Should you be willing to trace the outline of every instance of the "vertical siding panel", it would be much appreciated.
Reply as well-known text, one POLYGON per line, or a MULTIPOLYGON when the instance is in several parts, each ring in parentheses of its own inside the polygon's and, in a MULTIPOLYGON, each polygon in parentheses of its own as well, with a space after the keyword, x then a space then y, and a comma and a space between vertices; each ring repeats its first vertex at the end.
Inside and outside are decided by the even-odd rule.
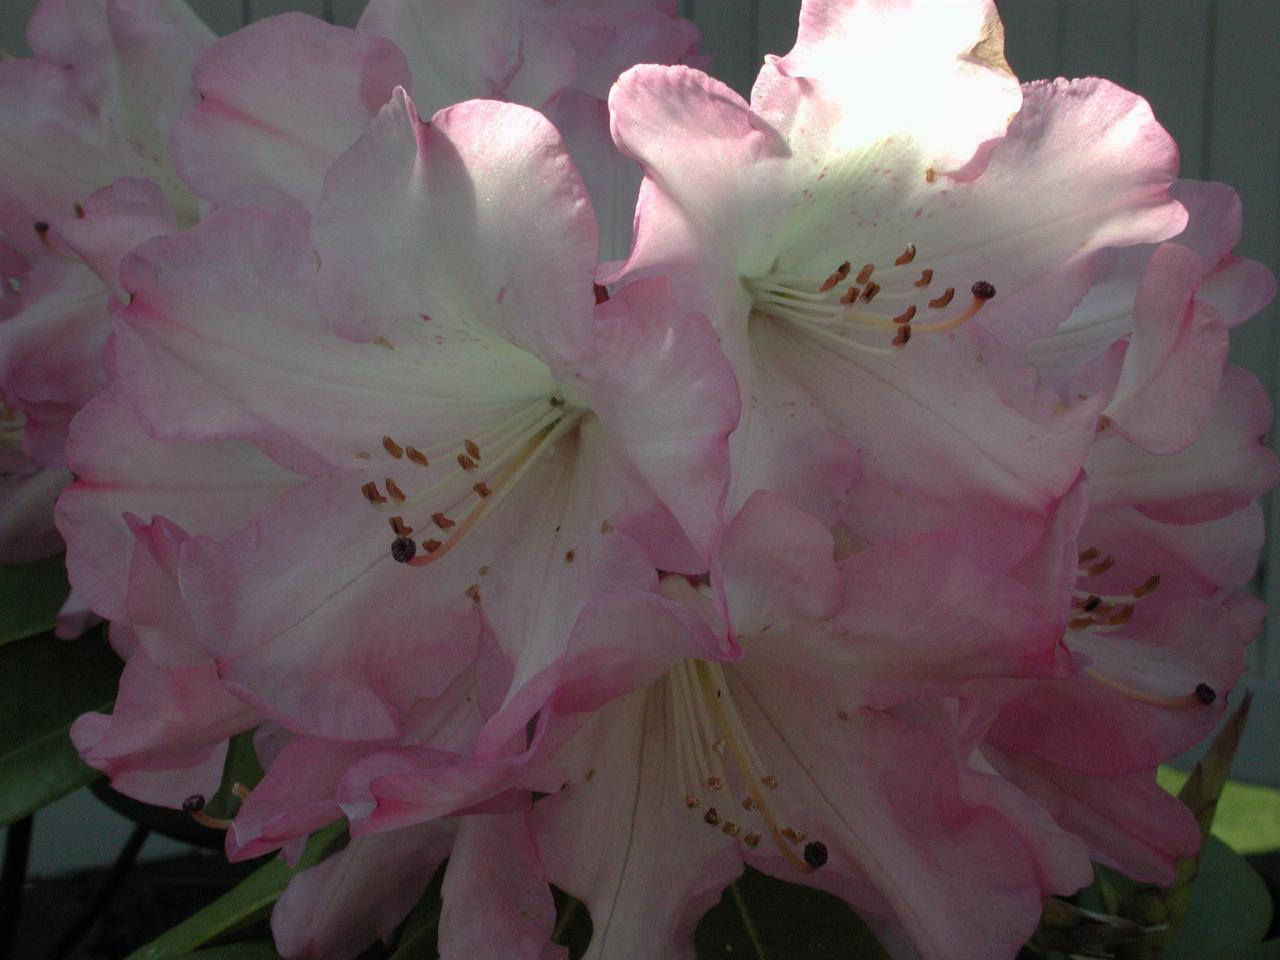
POLYGON ((235 0, 188 0, 190 6, 212 30, 223 36, 242 27, 242 12, 241 4, 235 0))
POLYGON ((15 57, 30 56, 30 49, 26 42, 25 35, 26 24, 38 0, 4 0, 0 7, 0 50, 15 57))
POLYGON ((757 69, 762 62, 765 55, 770 53, 780 55, 786 54, 794 44, 797 33, 800 4, 799 0, 761 0, 755 38, 755 47, 753 61, 757 69))
POLYGON ((334 22, 343 26, 354 27, 358 20, 366 4, 366 0, 333 0, 334 16, 334 22))
POLYGON ((1208 44, 1210 7, 1207 0, 1161 0, 1160 4, 1142 3, 1138 5, 1132 87, 1150 100, 1157 117, 1176 139, 1181 151, 1181 176, 1192 178, 1201 177, 1204 145, 1207 76, 1210 60, 1208 44))
POLYGON ((254 19, 258 20, 290 11, 300 11, 320 18, 323 12, 323 0, 252 0, 254 19))
POLYGON ((1005 27, 1006 58, 1021 81, 1056 77, 1061 73, 1059 44, 1063 21, 1062 3, 1057 0, 999 0, 998 10, 1005 27))
POLYGON ((693 19, 701 31, 703 51, 713 57, 709 73, 747 97, 757 69, 750 47, 750 9, 745 0, 696 0, 693 19))
POLYGON ((1066 0, 1063 7, 1061 65, 1061 73, 1067 77, 1102 76, 1124 85, 1130 85, 1134 36, 1134 0, 1112 0, 1102 3, 1091 0, 1066 0))

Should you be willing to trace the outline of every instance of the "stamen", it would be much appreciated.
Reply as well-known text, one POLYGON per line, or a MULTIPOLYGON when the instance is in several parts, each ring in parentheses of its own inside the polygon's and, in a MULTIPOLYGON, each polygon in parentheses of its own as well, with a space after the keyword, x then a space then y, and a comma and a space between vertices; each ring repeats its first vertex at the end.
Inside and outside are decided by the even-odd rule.
POLYGON ((464 453, 457 455, 457 461, 464 470, 473 470, 477 468, 477 463, 471 457, 464 453))
POLYGON ((436 539, 429 538, 422 542, 422 547, 424 551, 429 554, 433 553, 440 549, 442 545, 442 542, 436 539))
POLYGON ((456 522, 449 518, 441 512, 436 512, 431 515, 432 521, 442 530, 447 530, 456 526, 456 522))
POLYGON ((381 494, 375 482, 370 481, 361 486, 361 491, 365 499, 374 504, 387 503, 387 498, 381 494))
POLYGON ((398 444, 389 436, 382 437, 382 444, 385 450, 392 456, 398 459, 403 457, 405 452, 403 448, 398 444))
POLYGON ((927 287, 931 283, 934 272, 931 268, 926 268, 922 270, 921 276, 913 285, 918 288, 923 289, 927 287))
POLYGON ((1212 704, 1216 698, 1216 692, 1208 684, 1202 683, 1198 684, 1192 693, 1181 695, 1161 695, 1137 689, 1112 678, 1093 667, 1086 667, 1083 672, 1096 682, 1132 700, 1150 705, 1178 709, 1204 706, 1212 704))
POLYGON ((398 503, 404 503, 406 496, 392 478, 384 478, 384 484, 391 499, 398 503))
POLYGON ((397 536, 404 537, 412 535, 414 529, 406 524, 401 516, 392 516, 389 520, 390 525, 397 536))
POLYGON ((863 291, 860 300, 865 303, 870 303, 880 291, 881 287, 873 281, 867 284, 863 291))
POLYGON ((955 291, 953 287, 947 287, 943 294, 935 298, 928 301, 929 308, 938 309, 945 308, 953 300, 955 291))
POLYGON ((405 454, 409 460, 423 467, 429 466, 429 461, 427 457, 414 447, 410 446, 405 448, 405 454))
POLYGON ((839 301, 840 305, 850 305, 854 303, 861 293, 861 288, 856 286, 850 286, 841 297, 839 301))
POLYGON ((464 441, 464 448, 467 454, 472 458, 477 461, 481 460, 481 452, 479 446, 472 440, 468 439, 464 441))
POLYGON ((1078 554, 1078 563, 1082 565, 1091 562, 1099 557, 1101 553, 1099 549, 1095 547, 1091 547, 1078 554))
POLYGON ((482 498, 490 496, 492 492, 490 488, 482 481, 473 485, 473 490, 482 498))
POLYGON ((874 263, 866 263, 855 277, 855 282, 860 285, 864 285, 868 283, 874 271, 874 263))
POLYGON ((903 312, 893 317, 893 323, 904 324, 908 323, 916 316, 917 309, 915 305, 909 305, 903 312))
POLYGON ((906 345, 910 339, 912 330, 910 324, 904 324, 897 332, 892 342, 893 347, 901 347, 906 345))
POLYGON ((819 292, 825 293, 833 288, 847 278, 851 269, 851 265, 849 261, 844 261, 834 272, 830 274, 819 288, 819 292))
POLYGON ((916 253, 916 248, 914 244, 908 244, 905 250, 894 261, 894 266, 902 266, 910 263, 914 260, 916 253))

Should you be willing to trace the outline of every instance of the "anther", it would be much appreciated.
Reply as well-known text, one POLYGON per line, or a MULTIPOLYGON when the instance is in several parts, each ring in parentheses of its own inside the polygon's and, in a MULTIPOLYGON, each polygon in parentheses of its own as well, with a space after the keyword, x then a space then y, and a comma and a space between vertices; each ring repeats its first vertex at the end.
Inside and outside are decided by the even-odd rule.
POLYGON ((429 554, 432 553, 441 548, 442 542, 435 539, 427 539, 422 542, 422 547, 425 552, 429 554))
POLYGON ((1087 613, 1091 613, 1099 607, 1102 601, 1100 597, 1096 595, 1090 595, 1084 602, 1080 604, 1080 608, 1087 613))
POLYGON ((989 281, 976 281, 971 288, 971 292, 974 297, 980 300, 989 300, 995 297, 996 293, 996 288, 989 281))
POLYGON ((392 516, 389 520, 390 525, 395 533, 401 537, 405 537, 410 536, 413 532, 413 528, 406 524, 401 516, 392 516))
POLYGON ((1113 556, 1108 556, 1090 566, 1085 570, 1085 575, 1090 577, 1100 575, 1111 569, 1115 565, 1116 561, 1113 556))
POLYGON ((423 467, 429 466, 429 461, 427 457, 414 447, 410 446, 405 449, 405 454, 409 460, 423 467))
POLYGON ((748 795, 742 799, 742 807, 749 812, 754 811, 757 807, 755 799, 748 795))
POLYGON ((184 812, 189 814, 202 811, 206 804, 206 798, 200 794, 193 794, 184 800, 181 808, 184 812))
POLYGON ((937 171, 931 167, 926 170, 924 175, 926 182, 931 184, 935 182, 937 178, 937 171))
POLYGON ((472 440, 468 439, 464 441, 464 449, 468 455, 477 461, 481 459, 481 452, 479 446, 472 440))
POLYGON ((861 296, 861 300, 865 303, 870 303, 882 288, 875 282, 870 282, 865 287, 861 296))
POLYGON ((460 453, 457 457, 457 461, 463 470, 472 470, 476 469, 477 465, 474 459, 464 453, 460 453))
POLYGON ((825 293, 847 278, 851 270, 851 265, 849 261, 844 261, 833 273, 828 276, 820 288, 819 292, 825 293))
POLYGON ((722 789, 724 785, 723 780, 716 776, 709 776, 706 781, 707 787, 713 791, 718 791, 722 789))
POLYGON ((1205 683, 1199 683, 1195 689, 1195 693, 1198 700, 1205 705, 1211 705, 1216 699, 1216 692, 1212 687, 1205 683))
POLYGON ((953 287, 947 287, 942 294, 935 298, 928 301, 929 308, 938 309, 945 308, 953 300, 955 291, 953 287))
POLYGON ((710 825, 715 826, 720 823, 720 818, 717 810, 713 806, 704 813, 703 820, 710 825))
POLYGON ((377 504, 387 502, 387 498, 382 495, 374 481, 370 481, 361 486, 361 491, 363 495, 369 502, 377 504))
POLYGON ((803 853, 804 860, 807 864, 816 869, 825 865, 828 859, 828 851, 825 845, 819 841, 813 841, 805 845, 803 853))
POLYGON ((721 827, 723 833, 730 836, 737 836, 740 831, 739 825, 734 821, 730 820, 726 820, 721 827))
POLYGON ((928 286, 932 280, 934 271, 930 268, 924 268, 922 272, 921 276, 913 285, 918 288, 922 289, 928 286))
POLYGON ((83 219, 87 216, 84 207, 78 202, 73 205, 74 214, 77 219, 83 219))
POLYGON ((482 498, 490 496, 492 492, 490 488, 482 481, 473 485, 473 490, 482 498))
POLYGON ((843 305, 850 305, 854 303, 862 292, 860 287, 854 286, 850 286, 840 298, 839 303, 843 305))
POLYGON ((389 436, 382 437, 382 444, 385 450, 392 456, 398 459, 403 457, 405 452, 403 448, 398 444, 389 436))
POLYGON ((575 551, 571 549, 566 552, 564 556, 564 563, 572 563, 575 558, 575 551))
POLYGON ((789 827, 785 827, 781 831, 783 837, 788 840, 794 843, 802 843, 806 836, 805 831, 796 829, 789 827))
POLYGON ((1123 606, 1116 612, 1109 616, 1105 621, 1107 625, 1114 626, 1119 626, 1128 622, 1131 618, 1136 608, 1132 604, 1128 604, 1123 606))
POLYGON ((391 553, 394 560, 399 563, 407 563, 413 559, 417 551, 417 545, 413 540, 406 536, 400 536, 393 541, 391 547, 391 553))
POLYGON ((914 244, 908 244, 905 250, 894 261, 894 266, 900 266, 908 264, 914 260, 916 253, 916 248, 914 244))
POLYGON ((1161 581, 1161 577, 1157 574, 1153 574, 1148 580, 1132 591, 1132 596, 1136 599, 1140 599, 1152 593, 1159 585, 1161 581))
POLYGON ((1078 563, 1083 564, 1088 563, 1098 558, 1101 554, 1100 550, 1094 546, 1078 554, 1078 563))
POLYGON ((1074 630, 1083 630, 1093 625, 1094 621, 1092 617, 1086 616, 1082 617, 1073 618, 1068 621, 1068 628, 1074 630))
POLYGON ((684 801, 687 808, 694 809, 700 805, 700 798, 691 794, 685 796, 684 801))
POLYGON ((758 832, 750 832, 743 839, 744 844, 751 849, 756 849, 759 845, 762 839, 762 835, 758 832))
POLYGON ((900 324, 905 324, 910 322, 916 314, 917 310, 916 305, 909 305, 902 313, 893 317, 893 322, 900 324))
POLYGON ((400 503, 405 502, 406 496, 392 478, 384 478, 384 484, 388 493, 395 502, 400 503))
POLYGON ((478 584, 473 584, 467 588, 467 589, 464 593, 473 603, 478 604, 481 602, 481 596, 479 586, 478 584))
POLYGON ((455 521, 449 518, 443 512, 436 512, 431 515, 432 521, 442 530, 450 529, 456 525, 455 521))
POLYGON ((911 337, 911 328, 910 324, 905 324, 899 327, 892 342, 892 346, 899 347, 906 345, 909 341, 911 337))
POLYGON ((855 282, 860 285, 865 284, 870 280, 874 270, 874 264, 868 262, 859 271, 855 278, 855 282))
POLYGON ((776 789, 778 786, 780 781, 775 775, 767 774, 761 778, 761 783, 770 789, 776 789))

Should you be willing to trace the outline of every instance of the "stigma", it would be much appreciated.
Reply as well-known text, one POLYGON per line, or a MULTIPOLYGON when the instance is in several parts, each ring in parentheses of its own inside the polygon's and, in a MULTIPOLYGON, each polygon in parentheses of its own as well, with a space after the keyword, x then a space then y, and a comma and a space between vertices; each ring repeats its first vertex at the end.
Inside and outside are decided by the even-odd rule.
POLYGON ((951 310, 957 293, 955 287, 933 288, 934 269, 916 266, 916 246, 910 243, 888 268, 881 270, 873 263, 865 263, 855 274, 852 262, 846 259, 824 275, 776 271, 759 278, 743 278, 743 285, 753 297, 755 312, 791 322, 826 339, 833 337, 863 352, 889 354, 908 345, 913 336, 951 331, 974 317, 996 294, 996 287, 982 279, 970 285, 970 301, 957 309, 951 310), (932 313, 937 319, 924 319, 932 313))
MULTIPOLYGON (((388 470, 400 476, 368 481, 360 487, 360 495, 375 509, 396 512, 387 518, 391 533, 390 554, 396 562, 417 567, 435 563, 450 552, 502 502, 534 465, 577 425, 587 410, 569 406, 562 397, 552 394, 525 405, 502 421, 474 434, 433 443, 405 443, 405 438, 381 437, 382 452, 394 463, 388 470)), ((361 459, 372 459, 372 454, 358 453, 361 459)))
POLYGON ((827 849, 820 841, 806 844, 807 830, 780 821, 773 798, 782 785, 780 778, 770 772, 753 741, 734 700, 722 665, 711 661, 685 660, 675 665, 665 678, 670 706, 670 721, 679 777, 680 802, 695 818, 752 851, 768 836, 780 854, 801 873, 811 873, 827 861, 827 849))

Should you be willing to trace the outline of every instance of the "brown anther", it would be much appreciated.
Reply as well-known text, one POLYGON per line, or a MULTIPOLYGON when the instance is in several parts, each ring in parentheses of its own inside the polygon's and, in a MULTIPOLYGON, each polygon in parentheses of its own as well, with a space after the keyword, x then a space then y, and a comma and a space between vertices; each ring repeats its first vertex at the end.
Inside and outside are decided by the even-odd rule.
POLYGON ((1092 626, 1095 622, 1092 617, 1086 616, 1082 617, 1073 618, 1068 621, 1068 628, 1074 630, 1082 630, 1092 626))
POLYGON ((717 810, 713 806, 705 812, 703 817, 704 821, 710 825, 715 826, 720 823, 720 818, 717 810))
POLYGON ((783 837, 793 843, 799 843, 803 841, 807 835, 805 831, 796 829, 789 827, 785 827, 780 831, 783 837))
POLYGON ((1095 595, 1091 595, 1084 600, 1080 605, 1081 609, 1088 613, 1092 613, 1098 608, 1101 603, 1101 598, 1095 595))
POLYGON ((1108 556, 1103 559, 1093 564, 1086 569, 1085 574, 1090 577, 1100 575, 1113 567, 1115 563, 1115 557, 1108 556))
POLYGON ((930 268, 926 268, 922 270, 921 277, 912 284, 916 287, 922 289, 926 287, 931 283, 933 276, 933 270, 930 268))
POLYGON ((395 533, 401 537, 405 537, 410 536, 413 532, 413 528, 407 525, 401 516, 392 516, 389 520, 390 525, 395 533))
POLYGON ((771 774, 767 774, 761 778, 761 782, 770 789, 776 789, 780 783, 779 778, 771 774))
POLYGON ((900 324, 905 324, 910 322, 916 314, 917 310, 916 305, 909 305, 902 313, 893 317, 893 322, 900 324))
POLYGON ((726 820, 721 827, 722 832, 730 836, 737 836, 740 831, 739 825, 734 821, 730 820, 726 820))
POLYGON ((473 441, 469 439, 464 441, 464 448, 468 455, 477 461, 481 459, 481 452, 479 446, 473 441))
POLYGON ((1132 591, 1132 596, 1138 600, 1152 593, 1159 585, 1161 581, 1161 577, 1157 574, 1153 574, 1142 584, 1137 588, 1132 591))
POLYGON ((898 328, 892 343, 893 346, 898 347, 905 346, 909 341, 911 337, 911 328, 910 324, 904 324, 898 328))
POLYGON ((840 298, 839 303, 843 305, 848 305, 853 304, 861 293, 861 288, 856 286, 850 286, 840 298))
POLYGON ((425 468, 430 464, 428 458, 416 448, 410 446, 405 449, 405 454, 409 460, 425 468))
POLYGON ((994 298, 996 294, 996 289, 993 284, 987 281, 976 281, 971 288, 971 293, 976 299, 984 301, 994 298))
POLYGON ((575 558, 575 551, 571 549, 565 553, 564 558, 564 563, 572 563, 575 558))
POLYGON ((607 534, 611 531, 612 527, 607 519, 601 522, 600 531, 602 535, 607 534))
POLYGON ((758 809, 754 798, 749 795, 742 799, 742 807, 749 812, 758 809))
POLYGON ((432 553, 441 548, 443 542, 432 538, 430 538, 423 541, 421 545, 424 551, 428 553, 432 553))
POLYGON ((83 219, 87 216, 84 207, 78 202, 73 205, 74 214, 77 219, 83 219))
POLYGON ((404 457, 404 449, 399 445, 389 436, 382 437, 382 444, 385 450, 392 456, 398 459, 404 457))
POLYGON ((762 839, 762 835, 758 832, 750 832, 743 839, 744 844, 751 849, 756 849, 759 845, 762 839))
POLYGON ((481 602, 481 596, 479 586, 478 584, 473 584, 466 589, 465 594, 473 603, 478 604, 481 602))
POLYGON ((851 265, 849 261, 845 261, 831 274, 827 278, 824 282, 819 291, 825 293, 847 278, 851 270, 851 265))
POLYGON ((706 781, 707 787, 713 791, 718 791, 722 789, 724 785, 723 780, 716 776, 709 776, 706 781))
POLYGON ((1131 619, 1135 609, 1134 605, 1130 604, 1122 606, 1106 620, 1107 625, 1116 626, 1125 624, 1131 619))
POLYGON ((1111 419, 1104 415, 1100 415, 1095 430, 1095 432, 1099 433, 1104 431, 1110 427, 1112 423, 1111 419))
POLYGON ((456 523, 441 512, 436 512, 431 515, 431 519, 440 529, 445 530, 455 527, 456 523))
POLYGON ((928 302, 928 307, 936 309, 945 308, 951 302, 954 297, 955 291, 953 287, 947 287, 942 294, 928 302))
POLYGON ((361 492, 368 501, 372 503, 383 503, 387 502, 387 498, 382 495, 374 481, 370 481, 361 486, 361 492))
POLYGON ((896 266, 906 265, 912 262, 916 255, 916 248, 914 244, 908 244, 905 250, 895 259, 894 264, 896 266))
POLYGON ((930 167, 925 172, 924 176, 927 183, 935 183, 938 174, 934 168, 930 167))
POLYGON ((856 284, 866 284, 870 279, 874 270, 874 264, 868 262, 859 271, 855 278, 856 284))
POLYGON ((712 743, 711 748, 721 757, 725 756, 727 751, 727 745, 725 741, 721 739, 719 739, 712 743))
POLYGON ((483 498, 490 496, 492 492, 485 482, 481 481, 473 485, 473 489, 477 495, 483 498))
POLYGON ((687 808, 694 809, 700 805, 700 799, 691 794, 685 796, 684 801, 687 808))
POLYGON ((1099 549, 1094 546, 1083 551, 1078 554, 1078 563, 1083 564, 1088 563, 1098 558, 1101 554, 1099 549))
POLYGON ((406 496, 392 478, 384 478, 384 484, 390 497, 397 503, 405 502, 406 496))
POLYGON ((476 469, 477 465, 475 461, 471 457, 464 453, 457 454, 457 461, 463 470, 472 470, 476 469))
POLYGON ((596 768, 592 767, 587 772, 584 776, 584 782, 589 782, 593 779, 596 774, 596 768))
POLYGON ((875 282, 870 282, 864 288, 860 299, 865 303, 870 303, 882 288, 875 282))
POLYGON ((33 224, 35 233, 43 239, 50 229, 50 225, 46 222, 42 221, 38 221, 33 224))
POLYGON ((385 336, 380 336, 371 341, 375 344, 387 350, 394 350, 394 346, 385 336))
POLYGON ((849 721, 849 716, 848 712, 842 709, 843 710, 838 710, 836 715, 838 720, 845 722, 849 721))

